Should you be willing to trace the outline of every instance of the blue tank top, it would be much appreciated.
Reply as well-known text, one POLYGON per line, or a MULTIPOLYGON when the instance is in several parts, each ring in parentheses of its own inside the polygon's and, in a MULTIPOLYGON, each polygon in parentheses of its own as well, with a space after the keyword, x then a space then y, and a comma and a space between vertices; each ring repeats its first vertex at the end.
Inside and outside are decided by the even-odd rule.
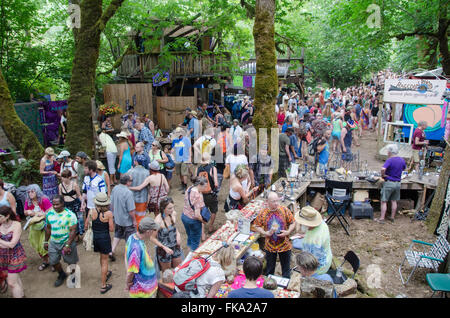
POLYGON ((131 169, 132 163, 130 148, 128 146, 127 150, 124 151, 121 163, 120 162, 120 166, 119 173, 126 173, 131 169))
POLYGON ((9 201, 7 199, 7 192, 6 190, 3 197, 0 201, 0 207, 4 206, 11 207, 9 201))

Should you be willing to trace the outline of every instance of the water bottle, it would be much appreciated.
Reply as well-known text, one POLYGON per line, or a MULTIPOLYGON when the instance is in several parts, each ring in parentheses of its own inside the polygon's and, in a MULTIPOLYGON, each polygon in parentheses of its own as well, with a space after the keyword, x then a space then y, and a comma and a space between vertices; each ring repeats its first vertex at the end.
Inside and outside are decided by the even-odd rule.
POLYGON ((341 267, 338 267, 336 271, 336 277, 340 280, 338 281, 342 281, 342 271, 341 267))

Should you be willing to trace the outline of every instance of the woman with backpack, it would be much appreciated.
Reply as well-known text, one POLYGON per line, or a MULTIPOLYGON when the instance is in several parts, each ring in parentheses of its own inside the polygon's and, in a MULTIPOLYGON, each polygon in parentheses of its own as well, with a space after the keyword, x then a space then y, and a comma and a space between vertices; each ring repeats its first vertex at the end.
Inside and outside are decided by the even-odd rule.
POLYGON ((157 140, 153 140, 152 146, 150 152, 149 151, 150 162, 157 161, 159 165, 160 169, 159 170, 162 174, 166 175, 165 164, 169 161, 166 155, 161 149, 161 145, 157 140))
POLYGON ((206 188, 202 193, 205 206, 209 208, 211 215, 210 221, 208 225, 208 235, 214 232, 213 226, 218 208, 218 199, 217 194, 218 180, 218 176, 216 167, 211 163, 211 155, 207 152, 205 152, 202 157, 201 163, 195 170, 194 175, 198 177, 202 177, 206 178, 208 184, 206 188))
POLYGON ((197 177, 194 181, 194 185, 187 189, 185 193, 183 212, 181 219, 185 228, 187 236, 187 245, 191 251, 195 251, 200 244, 202 233, 202 225, 207 223, 202 216, 201 211, 205 206, 202 193, 207 189, 208 183, 207 178, 201 177, 197 177))

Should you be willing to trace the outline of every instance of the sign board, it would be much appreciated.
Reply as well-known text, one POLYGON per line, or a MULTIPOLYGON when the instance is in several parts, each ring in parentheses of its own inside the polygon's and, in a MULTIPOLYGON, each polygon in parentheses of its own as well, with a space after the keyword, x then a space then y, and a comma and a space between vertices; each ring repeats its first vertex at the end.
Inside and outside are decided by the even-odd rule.
POLYGON ((431 80, 421 79, 417 80, 403 79, 389 79, 385 80, 384 97, 384 102, 389 102, 409 104, 429 104, 442 105, 444 101, 443 95, 446 89, 446 80, 431 80))
POLYGON ((153 86, 156 87, 161 86, 170 82, 170 77, 169 72, 165 72, 163 73, 157 73, 153 78, 153 86))

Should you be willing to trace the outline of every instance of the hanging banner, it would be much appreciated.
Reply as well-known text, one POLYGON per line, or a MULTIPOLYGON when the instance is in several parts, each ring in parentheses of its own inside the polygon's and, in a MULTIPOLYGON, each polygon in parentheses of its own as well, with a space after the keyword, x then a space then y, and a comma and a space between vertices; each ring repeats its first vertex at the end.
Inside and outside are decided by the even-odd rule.
POLYGON ((233 86, 238 87, 243 87, 243 76, 234 76, 233 79, 233 86))
POLYGON ((247 88, 252 87, 253 87, 252 84, 253 84, 252 81, 252 76, 244 76, 243 79, 243 87, 247 88))
POLYGON ((423 80, 397 79, 389 79, 385 80, 384 97, 384 102, 394 102, 408 104, 429 104, 442 105, 444 101, 443 95, 446 89, 446 80, 429 80, 421 79, 423 80))
POLYGON ((157 73, 153 78, 153 86, 157 87, 169 83, 170 79, 168 70, 167 72, 161 73, 157 73))
MULTIPOLYGON (((445 127, 446 121, 442 121, 442 115, 443 105, 427 105, 405 104, 403 107, 403 121, 409 124, 413 124, 415 129, 420 121, 426 121, 428 125, 427 129, 425 129, 426 139, 433 140, 440 140, 444 135, 445 131, 445 127)), ((403 132, 405 133, 405 136, 409 136, 409 128, 403 128, 403 132)))

